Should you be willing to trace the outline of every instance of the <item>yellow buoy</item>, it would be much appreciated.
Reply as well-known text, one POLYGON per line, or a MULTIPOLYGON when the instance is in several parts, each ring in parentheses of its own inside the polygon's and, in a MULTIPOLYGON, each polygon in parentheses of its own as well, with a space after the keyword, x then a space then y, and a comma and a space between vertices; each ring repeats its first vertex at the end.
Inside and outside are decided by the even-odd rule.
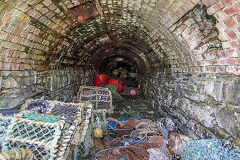
POLYGON ((103 132, 101 128, 95 128, 93 132, 94 132, 94 136, 97 138, 99 138, 103 137, 103 132))

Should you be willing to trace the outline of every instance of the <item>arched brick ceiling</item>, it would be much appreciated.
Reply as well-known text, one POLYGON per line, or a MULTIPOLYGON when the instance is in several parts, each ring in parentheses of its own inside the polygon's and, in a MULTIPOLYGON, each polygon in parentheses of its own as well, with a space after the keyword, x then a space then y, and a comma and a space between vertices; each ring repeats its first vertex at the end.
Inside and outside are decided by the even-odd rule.
POLYGON ((171 71, 188 72, 227 72, 239 74, 238 68, 239 60, 238 49, 231 49, 232 45, 239 46, 237 41, 239 32, 238 23, 239 18, 235 17, 239 12, 236 8, 239 4, 239 0, 202 0, 202 4, 199 0, 102 0, 98 1, 70 0, 10 0, 6 1, 0 1, 0 16, 2 20, 0 23, 1 49, 0 69, 5 70, 22 70, 29 69, 44 70, 52 68, 74 68, 83 67, 91 58, 90 53, 94 54, 94 46, 100 43, 102 47, 110 43, 121 43, 125 38, 138 43, 130 45, 140 51, 142 50, 135 46, 146 46, 151 49, 151 54, 144 52, 139 56, 147 57, 148 63, 152 65, 150 68, 158 68, 164 66, 171 66, 171 71), (210 15, 217 18, 217 22, 211 23, 211 28, 217 28, 215 34, 202 32, 206 27, 208 19, 202 19, 198 22, 197 14, 203 12, 197 12, 199 8, 210 15), (218 54, 223 52, 228 54, 233 52, 236 56, 220 57, 218 54), (188 12, 193 10, 196 17, 192 20, 198 23, 192 22, 188 12), (223 46, 213 50, 209 50, 213 42, 215 46, 223 46), (214 37, 211 39, 206 39, 207 36, 214 37), (201 7, 194 9, 197 4, 201 7), (217 42, 212 39, 217 37, 217 42), (200 42, 205 40, 204 45, 200 42), (234 14, 231 8, 236 12, 234 14), (237 23, 235 27, 233 23, 237 23))

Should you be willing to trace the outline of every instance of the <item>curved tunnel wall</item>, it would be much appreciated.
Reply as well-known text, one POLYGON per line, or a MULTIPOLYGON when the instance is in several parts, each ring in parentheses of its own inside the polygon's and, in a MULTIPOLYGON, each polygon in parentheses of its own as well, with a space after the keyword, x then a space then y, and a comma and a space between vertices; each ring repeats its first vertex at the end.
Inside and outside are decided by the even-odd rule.
POLYGON ((91 83, 91 72, 88 65, 97 53, 107 53, 110 43, 114 46, 126 46, 131 52, 136 54, 145 63, 147 78, 142 84, 145 94, 155 100, 155 104, 162 114, 167 114, 179 119, 179 124, 186 134, 199 137, 218 137, 227 138, 239 146, 239 123, 240 119, 239 108, 240 89, 239 85, 240 63, 239 55, 240 19, 240 0, 234 0, 153 0, 124 0, 120 1, 112 0, 89 1, 85 0, 9 0, 0 2, 0 65, 0 107, 9 108, 18 106, 27 99, 33 97, 71 101, 77 91, 77 86, 91 83))

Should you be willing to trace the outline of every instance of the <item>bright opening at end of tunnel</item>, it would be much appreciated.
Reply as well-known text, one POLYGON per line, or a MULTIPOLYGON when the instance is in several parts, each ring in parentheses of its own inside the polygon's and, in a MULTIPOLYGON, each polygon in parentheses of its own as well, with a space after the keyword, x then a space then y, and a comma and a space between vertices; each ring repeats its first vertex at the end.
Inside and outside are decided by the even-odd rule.
POLYGON ((0 0, 0 159, 51 159, 114 159, 118 160, 129 159, 183 159, 187 160, 198 159, 240 159, 240 33, 240 0, 0 0))

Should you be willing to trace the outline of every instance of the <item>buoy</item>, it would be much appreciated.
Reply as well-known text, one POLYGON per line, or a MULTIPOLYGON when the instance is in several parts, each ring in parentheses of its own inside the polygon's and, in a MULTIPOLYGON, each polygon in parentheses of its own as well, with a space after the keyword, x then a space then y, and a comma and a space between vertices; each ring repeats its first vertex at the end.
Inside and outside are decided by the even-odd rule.
POLYGON ((130 92, 131 97, 132 96, 136 96, 137 95, 137 91, 135 89, 131 89, 130 92))
POLYGON ((103 137, 103 132, 101 128, 95 128, 93 132, 94 132, 94 136, 97 138, 99 138, 103 137))

